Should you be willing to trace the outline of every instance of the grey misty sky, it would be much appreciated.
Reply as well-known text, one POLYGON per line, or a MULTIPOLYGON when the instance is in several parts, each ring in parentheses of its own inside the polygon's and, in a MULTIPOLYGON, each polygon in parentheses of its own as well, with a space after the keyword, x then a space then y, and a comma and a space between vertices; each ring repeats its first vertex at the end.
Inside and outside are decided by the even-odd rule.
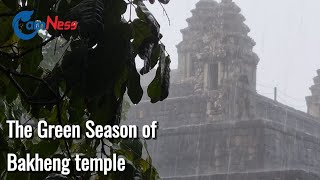
MULTIPOLYGON (((278 97, 279 101, 302 111, 306 111, 305 96, 310 95, 309 87, 313 84, 313 79, 316 75, 316 71, 320 66, 320 21, 318 17, 320 17, 320 0, 233 0, 242 9, 242 13, 246 18, 245 23, 250 27, 251 31, 249 35, 255 40, 257 44, 254 49, 260 58, 258 67, 257 88, 259 93, 268 97, 273 98, 273 87, 277 86, 279 90, 278 97)), ((195 8, 195 4, 200 0, 172 0, 169 4, 164 6, 167 12, 171 22, 170 26, 161 6, 157 3, 148 6, 162 26, 161 31, 164 36, 163 41, 166 45, 172 59, 172 67, 176 69, 178 61, 177 51, 175 46, 183 39, 180 30, 187 27, 186 19, 191 16, 191 10, 195 8)))

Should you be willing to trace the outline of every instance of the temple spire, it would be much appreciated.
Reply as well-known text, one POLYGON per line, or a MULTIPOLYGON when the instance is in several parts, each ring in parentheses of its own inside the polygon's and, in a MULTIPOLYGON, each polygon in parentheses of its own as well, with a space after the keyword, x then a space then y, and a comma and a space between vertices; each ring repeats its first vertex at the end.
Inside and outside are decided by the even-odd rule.
POLYGON ((310 87, 311 93, 313 95, 306 97, 306 99, 308 110, 308 114, 309 114, 315 117, 320 118, 320 69, 318 70, 317 71, 317 76, 313 79, 314 81, 314 85, 310 87))
POLYGON ((196 4, 196 8, 192 11, 192 17, 187 19, 188 27, 182 30, 183 40, 177 47, 179 56, 179 70, 184 80, 195 80, 196 84, 196 89, 218 89, 224 85, 244 82, 248 83, 248 87, 255 91, 256 85, 256 69, 259 59, 257 55, 252 51, 255 44, 254 40, 247 35, 250 31, 248 26, 244 24, 245 18, 241 13, 241 9, 231 0, 222 0, 220 4, 213 0, 201 0, 196 4))

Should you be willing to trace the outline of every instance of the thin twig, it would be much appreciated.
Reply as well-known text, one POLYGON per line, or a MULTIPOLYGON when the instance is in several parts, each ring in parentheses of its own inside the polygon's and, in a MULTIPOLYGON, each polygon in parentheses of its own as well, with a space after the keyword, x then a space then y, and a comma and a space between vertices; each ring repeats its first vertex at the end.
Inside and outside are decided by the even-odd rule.
POLYGON ((7 68, 2 65, 0 65, 0 71, 2 71, 9 75, 13 75, 19 77, 27 78, 32 79, 36 81, 38 81, 44 84, 57 99, 61 98, 59 97, 48 83, 48 82, 41 78, 37 77, 33 75, 20 73, 14 70, 10 69, 7 68))
MULTIPOLYGON (((62 114, 60 113, 62 113, 61 108, 61 104, 60 100, 57 104, 57 116, 59 124, 59 125, 63 126, 62 118, 62 114)), ((65 146, 65 148, 70 159, 72 159, 71 153, 70 152, 70 148, 68 143, 66 139, 67 138, 63 138, 65 146)))
POLYGON ((13 12, 7 12, 5 13, 0 13, 0 17, 7 17, 14 16, 17 14, 13 12))
POLYGON ((163 11, 165 14, 167 18, 169 25, 170 27, 171 23, 170 19, 166 10, 162 4, 162 3, 159 2, 160 6, 162 7, 163 11))
POLYGON ((13 74, 9 74, 8 77, 12 83, 13 83, 16 88, 27 102, 31 104, 35 104, 48 105, 55 104, 59 101, 58 100, 42 101, 34 101, 32 97, 28 96, 27 94, 17 81, 16 81, 12 75, 13 74))
POLYGON ((24 126, 32 120, 31 116, 29 119, 28 117, 28 120, 22 125, 24 126))
POLYGON ((14 59, 22 57, 35 50, 41 48, 46 45, 50 42, 55 39, 55 36, 51 36, 49 39, 36 46, 25 51, 18 55, 19 56, 14 57, 14 59))
POLYGON ((60 97, 55 93, 54 92, 48 83, 44 80, 40 78, 36 77, 32 75, 24 74, 16 72, 15 70, 9 69, 0 64, 0 71, 2 71, 9 79, 13 84, 18 91, 19 91, 22 96, 28 103, 33 104, 39 104, 48 105, 55 104, 60 101, 61 101, 60 97), (13 76, 24 77, 33 79, 37 81, 39 81, 46 85, 49 90, 51 89, 52 93, 55 95, 56 99, 52 100, 46 100, 42 101, 36 100, 38 101, 33 100, 33 98, 27 94, 21 86, 16 80, 13 76))
POLYGON ((132 4, 131 0, 129 0, 130 3, 130 8, 129 6, 130 10, 129 15, 130 13, 129 19, 129 23, 133 22, 132 21, 132 7, 131 3, 132 4))
MULTIPOLYGON (((108 146, 110 149, 110 146, 106 145, 103 140, 104 139, 99 140, 101 141, 101 154, 102 154, 106 156, 106 157, 110 157, 106 152, 104 148, 104 146, 108 146)), ((101 156, 102 156, 103 155, 101 155, 101 156)))
POLYGON ((20 54, 16 55, 17 54, 12 54, 1 51, 0 52, 0 56, 6 56, 11 59, 18 59, 28 54, 29 53, 30 53, 37 49, 41 48, 46 45, 54 39, 55 39, 55 36, 51 36, 49 39, 36 46, 25 51, 20 54))
POLYGON ((19 48, 18 47, 14 45, 18 43, 16 42, 13 43, 9 44, 10 45, 1 46, 0 49, 11 47, 19 48))

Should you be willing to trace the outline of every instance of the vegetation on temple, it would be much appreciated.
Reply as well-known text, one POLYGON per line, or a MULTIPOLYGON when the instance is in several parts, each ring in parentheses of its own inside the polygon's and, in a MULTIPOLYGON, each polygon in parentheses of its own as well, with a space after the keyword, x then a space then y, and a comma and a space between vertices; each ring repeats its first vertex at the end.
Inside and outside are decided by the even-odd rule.
MULTIPOLYGON (((142 157, 143 148, 147 149, 145 140, 123 140, 115 139, 109 140, 97 139, 93 140, 84 138, 80 140, 54 139, 43 140, 36 137, 32 139, 8 139, 8 127, 5 120, 10 119, 19 119, 26 123, 35 123, 41 118, 52 124, 78 124, 82 126, 87 119, 94 120, 96 124, 107 125, 116 125, 120 123, 123 100, 124 95, 127 94, 133 104, 138 104, 142 98, 143 92, 140 83, 140 76, 145 74, 158 65, 156 76, 149 86, 147 92, 153 103, 164 100, 168 95, 170 72, 170 58, 161 42, 160 26, 152 14, 148 10, 142 0, 7 0, 1 0, 0 5, 0 145, 0 179, 18 179, 22 177, 33 180, 44 179, 50 175, 50 179, 89 179, 93 177, 97 179, 159 179, 159 175, 153 166, 150 156, 142 157), (68 177, 47 172, 33 173, 7 173, 6 168, 6 153, 14 153, 21 157, 25 157, 26 153, 39 153, 42 158, 52 157, 65 158, 71 158, 76 154, 80 154, 85 157, 96 157, 98 153, 103 157, 116 153, 123 156, 127 162, 126 171, 121 173, 109 173, 106 178, 99 173, 73 171, 68 177), (38 35, 33 39, 24 41, 17 38, 11 26, 12 20, 17 13, 24 10, 35 10, 33 20, 46 21, 47 16, 53 17, 57 15, 62 19, 78 21, 78 31, 60 31, 48 28, 49 35, 38 35), (139 56, 146 64, 139 73, 134 62, 139 56), (129 12, 128 17, 124 18, 125 12, 129 12)), ((28 33, 25 26, 21 25, 21 31, 28 33)), ((160 3, 166 4, 170 0, 159 0, 160 3)))

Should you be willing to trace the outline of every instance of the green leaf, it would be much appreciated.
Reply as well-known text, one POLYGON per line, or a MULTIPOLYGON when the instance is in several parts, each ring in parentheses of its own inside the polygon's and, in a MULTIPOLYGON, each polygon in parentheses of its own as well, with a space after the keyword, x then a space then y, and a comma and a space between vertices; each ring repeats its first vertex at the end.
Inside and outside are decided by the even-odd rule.
POLYGON ((149 72, 157 63, 160 53, 159 40, 163 37, 160 33, 160 26, 159 24, 154 17, 151 12, 150 12, 142 1, 134 1, 135 4, 137 4, 136 12, 138 17, 139 17, 139 20, 133 22, 134 39, 133 44, 135 51, 139 56, 139 57, 145 61, 145 65, 141 71, 139 72, 143 75, 149 72))
POLYGON ((120 73, 120 76, 115 85, 115 87, 114 91, 115 95, 117 98, 121 98, 121 97, 123 93, 123 89, 124 85, 126 88, 126 84, 128 80, 129 75, 128 68, 130 67, 126 66, 125 66, 122 71, 122 73, 120 73))
POLYGON ((160 31, 160 25, 152 14, 148 9, 145 4, 141 1, 135 1, 135 5, 136 3, 138 7, 136 9, 137 16, 142 20, 146 22, 147 22, 151 29, 152 34, 156 37, 160 39, 161 38, 160 31))
POLYGON ((145 22, 139 19, 135 19, 131 24, 133 32, 133 42, 132 42, 134 50, 134 51, 137 55, 139 52, 140 47, 145 39, 153 36, 150 28, 148 24, 148 23, 145 22))
POLYGON ((119 111, 122 101, 120 103, 120 99, 116 98, 113 94, 105 94, 105 95, 93 98, 92 98, 87 102, 87 106, 90 113, 91 113, 90 118, 92 120, 96 123, 102 125, 117 125, 121 122, 119 122, 119 118, 121 115, 119 111))
POLYGON ((167 4, 171 1, 169 0, 157 0, 161 3, 163 4, 167 4))
POLYGON ((154 167, 150 167, 144 174, 143 172, 143 179, 161 180, 159 179, 161 179, 157 171, 154 167))
MULTIPOLYGON (((135 166, 131 161, 127 160, 126 161, 126 166, 125 171, 121 172, 110 172, 108 176, 108 178, 100 178, 103 179, 122 180, 143 180, 141 176, 141 173, 137 170, 135 166)), ((145 179, 148 180, 153 180, 151 179, 145 179)))
POLYGON ((122 149, 133 153, 133 160, 140 159, 142 155, 142 152, 143 146, 140 140, 138 139, 125 139, 121 141, 120 146, 122 149))
POLYGON ((41 140, 38 144, 34 144, 33 151, 33 152, 37 153, 41 153, 40 154, 42 158, 50 157, 58 150, 59 144, 60 144, 58 140, 41 140))
POLYGON ((79 95, 72 95, 70 98, 70 104, 68 110, 70 116, 69 121, 69 122, 73 124, 77 123, 77 124, 83 121, 83 117, 85 113, 85 108, 84 99, 79 95))
POLYGON ((71 51, 67 51, 63 58, 63 60, 61 66, 62 72, 65 79, 67 83, 67 87, 80 94, 85 94, 84 85, 84 71, 85 73, 84 64, 85 60, 86 62, 87 56, 87 48, 83 47, 76 47, 71 49, 73 50, 71 51))
POLYGON ((151 67, 150 66, 152 60, 151 59, 152 56, 157 47, 158 41, 158 39, 153 36, 152 36, 145 38, 142 42, 139 48, 139 54, 138 52, 139 57, 145 61, 144 64, 144 69, 146 69, 146 71, 150 70, 151 67))
POLYGON ((67 0, 58 0, 58 2, 56 8, 57 12, 66 12, 70 7, 70 6, 67 0))
POLYGON ((143 159, 139 159, 136 163, 140 168, 142 172, 146 172, 150 167, 151 166, 147 161, 143 159))
POLYGON ((9 104, 13 102, 13 101, 17 99, 19 93, 15 86, 14 87, 13 83, 10 82, 7 86, 6 97, 7 104, 8 102, 9 104))
MULTIPOLYGON (((49 124, 53 124, 57 122, 57 108, 58 107, 54 106, 49 114, 47 114, 46 119, 47 123, 49 124)), ((45 112, 40 111, 40 112, 45 114, 48 113, 48 112, 43 111, 45 112)))
POLYGON ((47 118, 51 116, 51 113, 52 109, 51 108, 53 107, 47 106, 49 107, 44 107, 40 108, 38 115, 38 117, 34 117, 39 119, 43 118, 47 118))
POLYGON ((133 161, 135 158, 134 152, 128 150, 122 149, 118 149, 114 151, 117 155, 121 155, 124 156, 127 161, 133 161))
POLYGON ((140 83, 140 76, 138 72, 137 71, 135 64, 134 64, 129 67, 128 88, 128 95, 130 98, 133 104, 137 104, 141 101, 143 94, 143 90, 140 83))
POLYGON ((121 14, 120 15, 124 14, 127 10, 127 6, 128 6, 126 2, 122 0, 120 1, 116 1, 115 5, 114 5, 116 9, 117 14, 121 14))
POLYGON ((162 101, 167 98, 169 94, 170 78, 170 65, 171 61, 169 56, 166 57, 162 56, 160 60, 159 65, 157 69, 156 75, 154 79, 150 84, 148 87, 148 95, 151 99, 151 102, 154 103, 159 102, 157 101, 162 101))
POLYGON ((134 52, 134 53, 139 55, 139 57, 145 61, 145 66, 143 70, 141 72, 142 75, 150 71, 155 65, 159 56, 159 52, 158 45, 159 40, 152 32, 149 25, 145 22, 137 19, 132 22, 133 34, 133 40, 132 44, 134 52))
POLYGON ((140 74, 143 75, 149 73, 150 71, 151 70, 155 67, 158 62, 160 58, 160 55, 164 53, 164 47, 161 43, 160 45, 153 46, 152 51, 150 57, 146 62, 144 66, 140 71, 140 74))

